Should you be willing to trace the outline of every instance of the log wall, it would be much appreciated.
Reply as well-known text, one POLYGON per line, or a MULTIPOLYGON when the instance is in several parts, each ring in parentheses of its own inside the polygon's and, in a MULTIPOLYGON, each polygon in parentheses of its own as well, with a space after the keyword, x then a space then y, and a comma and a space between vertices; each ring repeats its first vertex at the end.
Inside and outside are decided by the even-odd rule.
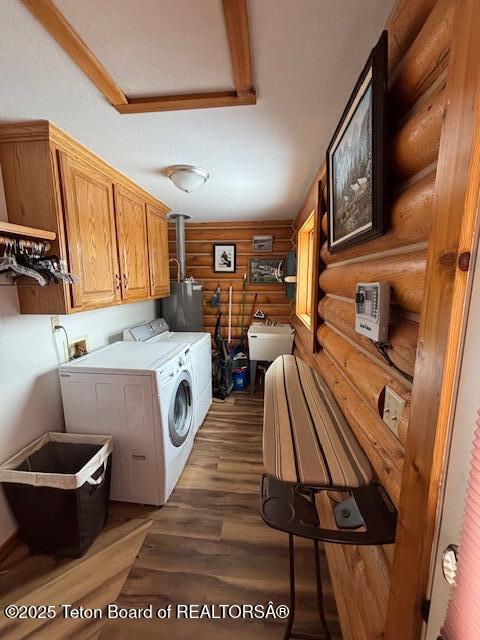
MULTIPOLYGON (((210 303, 218 283, 221 288, 221 303, 223 334, 227 338, 228 314, 228 290, 231 283, 233 290, 232 317, 232 340, 238 340, 241 334, 242 316, 242 276, 247 272, 247 279, 245 311, 245 327, 256 295, 255 309, 260 309, 274 322, 289 322, 290 307, 285 295, 285 287, 281 285, 253 285, 248 282, 249 259, 253 257, 259 257, 281 259, 294 248, 292 220, 252 222, 186 223, 186 267, 187 277, 193 277, 205 286, 203 287, 205 330, 213 333, 218 310, 210 303), (235 274, 214 273, 213 268, 213 246, 216 243, 236 244, 236 270, 235 274), (253 239, 254 235, 274 235, 273 253, 253 254, 253 239)), ((175 225, 169 225, 169 253, 171 258, 176 258, 175 237, 175 225)), ((176 279, 178 267, 173 263, 170 270, 172 280, 176 279)))
MULTIPOLYGON (((384 236, 334 254, 329 254, 326 239, 328 224, 324 202, 320 231, 322 240, 318 311, 321 323, 317 332, 319 352, 313 353, 305 328, 296 331, 295 352, 323 375, 360 443, 369 457, 378 479, 386 489, 395 505, 399 508, 405 451, 408 440, 409 419, 419 336, 419 328, 426 286, 427 258, 437 191, 437 165, 448 101, 447 80, 455 0, 400 0, 387 25, 389 33, 389 173, 390 177, 389 210, 390 228, 384 236), (354 294, 357 281, 388 281, 392 288, 392 315, 389 337, 391 345, 388 354, 395 367, 391 366, 368 339, 356 333, 354 327, 354 294), (406 400, 406 407, 396 438, 381 419, 385 389, 387 384, 406 400)), ((380 640, 385 634, 394 548, 325 545, 345 640, 380 640)), ((295 230, 300 228, 314 199, 319 179, 324 179, 326 169, 322 164, 294 224, 295 230)), ((324 515, 328 517, 329 505, 324 503, 324 515)), ((292 314, 292 323, 299 328, 299 322, 292 314)))

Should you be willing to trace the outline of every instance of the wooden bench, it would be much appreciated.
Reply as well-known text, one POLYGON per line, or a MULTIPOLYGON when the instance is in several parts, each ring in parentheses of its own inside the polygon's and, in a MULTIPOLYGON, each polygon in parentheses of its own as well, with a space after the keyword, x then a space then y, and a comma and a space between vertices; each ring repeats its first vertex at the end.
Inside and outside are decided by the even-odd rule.
POLYGON ((377 545, 393 543, 395 539, 396 510, 381 486, 375 482, 372 468, 325 382, 320 375, 300 359, 292 355, 284 355, 276 359, 268 369, 265 380, 263 454, 266 473, 262 478, 261 493, 261 516, 268 525, 289 534, 290 568, 290 614, 284 639, 306 637, 293 633, 295 601, 295 573, 293 536, 297 535, 314 540, 317 584, 319 592, 319 612, 327 639, 329 635, 323 610, 318 542, 377 545), (322 491, 337 492, 339 499, 333 510, 336 527, 322 527, 318 513, 317 504, 322 491))
POLYGON ((359 445, 324 380, 302 360, 290 354, 277 358, 267 372, 265 385, 264 424, 264 463, 267 473, 284 481, 327 487, 355 488, 372 483, 373 472, 368 459, 359 445))

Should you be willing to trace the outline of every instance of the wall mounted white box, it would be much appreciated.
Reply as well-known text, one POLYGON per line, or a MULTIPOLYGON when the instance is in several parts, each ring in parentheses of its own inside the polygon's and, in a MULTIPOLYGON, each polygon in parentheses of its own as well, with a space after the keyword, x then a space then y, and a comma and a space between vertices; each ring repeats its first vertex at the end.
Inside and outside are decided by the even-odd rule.
POLYGON ((386 282, 372 282, 368 283, 357 283, 355 299, 355 331, 366 336, 375 342, 382 343, 388 341, 388 329, 390 310, 390 285, 386 282))

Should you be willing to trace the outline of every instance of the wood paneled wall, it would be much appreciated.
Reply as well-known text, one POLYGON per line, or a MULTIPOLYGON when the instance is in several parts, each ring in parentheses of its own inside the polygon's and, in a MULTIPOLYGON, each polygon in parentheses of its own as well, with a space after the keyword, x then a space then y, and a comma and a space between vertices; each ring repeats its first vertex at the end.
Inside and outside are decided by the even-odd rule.
MULTIPOLYGON (((475 120, 478 116, 480 21, 472 0, 399 0, 387 26, 389 33, 389 119, 390 227, 387 235, 331 256, 326 243, 327 219, 325 212, 326 191, 323 192, 321 268, 318 312, 321 320, 317 333, 319 352, 312 352, 310 334, 293 315, 292 322, 296 328, 296 353, 320 371, 328 384, 376 472, 400 513, 396 545, 388 548, 325 545, 345 640, 417 640, 421 630, 421 602, 426 595, 429 559, 447 427, 449 393, 443 388, 445 355, 455 359, 467 278, 461 279, 456 268, 459 241, 468 248, 472 242, 475 211, 472 198, 468 209, 468 193, 473 197, 475 179, 480 180, 478 132, 475 138, 475 120), (370 341, 354 331, 354 292, 357 281, 389 281, 393 298, 389 356, 397 368, 391 367, 370 341), (397 439, 381 420, 384 391, 387 384, 407 401, 397 439), (451 304, 455 302, 454 283, 458 283, 457 309, 451 304), (442 416, 440 398, 444 398, 443 425, 438 422, 442 416), (457 187, 451 169, 458 166, 457 187)), ((318 181, 325 179, 325 165, 321 166, 294 223, 298 230, 315 203, 318 181)))
MULTIPOLYGON (((206 223, 186 223, 186 267, 187 277, 193 277, 203 284, 205 324, 205 330, 213 332, 216 320, 217 310, 210 302, 218 284, 221 288, 221 303, 223 334, 227 338, 228 316, 228 290, 231 283, 233 287, 232 320, 232 340, 238 340, 241 334, 242 278, 246 272, 247 278, 245 313, 245 327, 256 295, 255 310, 260 309, 274 322, 289 322, 290 308, 286 298, 284 285, 254 285, 249 283, 248 276, 250 257, 259 257, 281 259, 286 257, 287 252, 294 249, 292 219, 266 222, 253 221, 206 223), (213 268, 213 247, 215 243, 236 243, 236 270, 235 274, 214 273, 213 268), (253 239, 254 235, 274 235, 273 253, 253 253, 253 239)), ((171 259, 176 257, 175 238, 175 226, 169 224, 169 251, 171 259)), ((172 280, 177 277, 177 269, 174 263, 170 271, 172 280)))

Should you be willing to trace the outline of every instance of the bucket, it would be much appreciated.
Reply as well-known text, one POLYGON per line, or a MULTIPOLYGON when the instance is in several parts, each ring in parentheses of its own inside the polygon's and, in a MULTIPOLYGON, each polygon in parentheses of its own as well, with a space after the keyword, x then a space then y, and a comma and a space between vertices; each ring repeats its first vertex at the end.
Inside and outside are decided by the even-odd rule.
POLYGON ((233 387, 235 391, 241 391, 245 390, 248 385, 248 370, 245 366, 245 368, 239 369, 233 371, 233 387))

